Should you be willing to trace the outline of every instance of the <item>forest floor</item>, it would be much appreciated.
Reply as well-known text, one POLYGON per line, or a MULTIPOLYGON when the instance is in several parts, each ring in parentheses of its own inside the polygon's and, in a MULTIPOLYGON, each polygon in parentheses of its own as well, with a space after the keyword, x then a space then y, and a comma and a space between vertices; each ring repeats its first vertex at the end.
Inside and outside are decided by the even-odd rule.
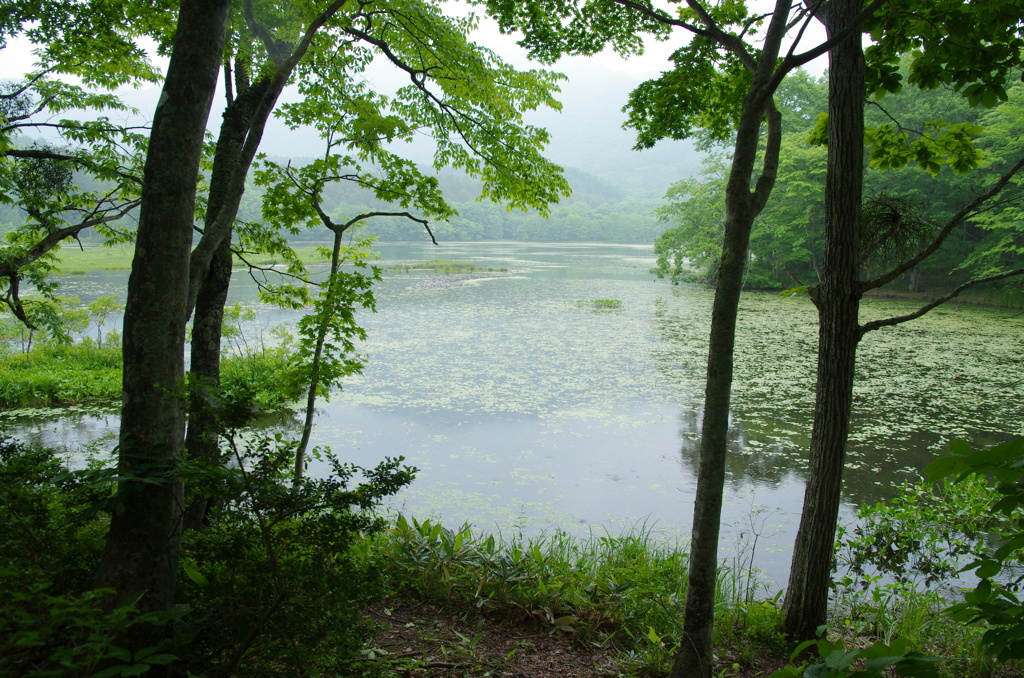
MULTIPOLYGON (((367 613, 378 628, 368 660, 385 661, 390 665, 385 674, 407 678, 461 678, 468 677, 517 678, 572 678, 640 675, 657 676, 648 672, 638 673, 619 661, 622 650, 610 643, 584 642, 573 631, 563 631, 523 615, 467 613, 465 609, 448 609, 429 602, 392 600, 369 609, 367 613)), ((734 678, 765 677, 786 663, 778 658, 765 657, 754 666, 739 666, 726 650, 714 674, 734 678)))

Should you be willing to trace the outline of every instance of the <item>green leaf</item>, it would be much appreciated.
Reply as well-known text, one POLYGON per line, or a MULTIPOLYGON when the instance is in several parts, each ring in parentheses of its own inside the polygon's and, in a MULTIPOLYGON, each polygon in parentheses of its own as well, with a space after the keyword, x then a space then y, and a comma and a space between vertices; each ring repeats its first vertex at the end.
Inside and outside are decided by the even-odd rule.
POLYGON ((205 576, 197 570, 186 557, 181 560, 183 569, 188 577, 196 584, 201 587, 206 587, 209 583, 205 576))

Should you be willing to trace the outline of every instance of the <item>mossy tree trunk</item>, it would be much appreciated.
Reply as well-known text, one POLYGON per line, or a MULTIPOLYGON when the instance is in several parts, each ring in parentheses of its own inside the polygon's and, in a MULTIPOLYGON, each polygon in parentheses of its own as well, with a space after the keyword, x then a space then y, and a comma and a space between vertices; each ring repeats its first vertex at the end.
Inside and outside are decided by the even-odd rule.
POLYGON ((173 602, 179 554, 182 487, 175 468, 183 452, 184 420, 184 342, 195 197, 203 138, 214 91, 223 47, 230 3, 225 0, 183 0, 164 88, 155 113, 145 169, 135 253, 128 287, 123 336, 123 401, 118 464, 121 476, 105 549, 96 577, 99 585, 116 589, 119 599, 132 601, 143 610, 166 610, 173 602))

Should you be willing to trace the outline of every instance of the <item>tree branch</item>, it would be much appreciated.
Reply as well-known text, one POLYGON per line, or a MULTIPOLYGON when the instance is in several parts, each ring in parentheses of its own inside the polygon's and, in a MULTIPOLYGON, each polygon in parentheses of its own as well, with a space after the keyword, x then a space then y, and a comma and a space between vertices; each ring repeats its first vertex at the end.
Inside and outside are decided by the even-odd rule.
POLYGON ((21 256, 13 259, 0 262, 0 276, 9 278, 18 274, 19 269, 37 260, 52 249, 63 240, 69 237, 76 237, 84 229, 101 224, 107 223, 121 219, 142 202, 139 198, 124 204, 117 212, 108 213, 101 217, 92 218, 74 225, 52 231, 44 238, 31 247, 21 256))
POLYGON ((887 273, 872 280, 859 284, 862 292, 883 286, 910 270, 929 257, 938 250, 951 232, 982 205, 1000 192, 1024 166, 1024 156, 999 178, 987 192, 975 198, 952 217, 946 223, 928 246, 912 258, 899 265, 887 273))
POLYGON ((780 82, 785 74, 825 54, 833 47, 847 38, 854 32, 859 30, 861 23, 883 5, 891 0, 874 0, 853 18, 849 24, 826 41, 803 53, 795 55, 790 54, 783 60, 778 69, 780 82))
POLYGON ((967 289, 976 285, 999 280, 1024 274, 1024 268, 1019 268, 1010 271, 972 280, 962 284, 949 293, 933 301, 910 314, 870 322, 860 326, 858 330, 858 340, 868 332, 876 330, 882 327, 893 326, 921 317, 938 306, 954 298, 967 289))
POLYGON ((782 117, 773 99, 769 99, 766 114, 768 125, 768 133, 761 174, 758 178, 755 186, 753 198, 756 205, 756 211, 761 212, 768 200, 774 187, 778 172, 782 133, 782 117))
POLYGON ((234 171, 226 189, 228 196, 190 256, 190 281, 187 308, 190 316, 195 304, 201 282, 207 273, 215 251, 230 233, 244 189, 246 176, 258 149, 268 119, 279 97, 296 66, 308 50, 317 32, 346 4, 347 0, 334 0, 325 10, 312 20, 288 57, 278 64, 274 74, 256 109, 234 171))

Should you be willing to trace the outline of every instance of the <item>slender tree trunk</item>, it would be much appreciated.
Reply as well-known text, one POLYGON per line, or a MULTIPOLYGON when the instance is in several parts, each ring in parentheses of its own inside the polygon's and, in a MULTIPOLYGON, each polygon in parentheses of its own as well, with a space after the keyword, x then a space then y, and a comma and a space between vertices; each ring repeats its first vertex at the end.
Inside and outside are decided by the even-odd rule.
POLYGON ((182 0, 171 59, 160 102, 155 113, 145 170, 136 247, 128 288, 123 337, 123 404, 119 451, 119 471, 124 479, 119 484, 105 551, 96 576, 99 585, 116 589, 119 599, 135 601, 142 610, 167 609, 173 602, 179 552, 182 487, 174 469, 183 451, 184 422, 183 389, 183 354, 195 194, 202 144, 222 53, 229 10, 228 0, 182 0))
MULTIPOLYGON (((192 330, 190 370, 191 374, 188 424, 185 445, 189 460, 214 463, 218 460, 220 425, 216 410, 211 404, 211 399, 219 398, 221 346, 224 310, 228 294, 232 269, 232 255, 229 241, 225 240, 216 253, 198 296, 192 330)), ((203 526, 211 498, 199 493, 189 492, 183 526, 184 530, 198 530, 203 526)))
MULTIPOLYGON (((851 409, 856 349, 859 340, 858 311, 862 291, 858 279, 859 270, 864 143, 863 105, 865 88, 865 72, 860 33, 856 33, 830 50, 828 166, 825 191, 826 231, 821 284, 811 292, 819 313, 819 337, 817 379, 808 476, 803 509, 795 545, 785 603, 783 629, 794 640, 812 639, 826 620, 833 551, 851 409)), ((825 22, 830 35, 843 28, 861 10, 861 0, 833 0, 826 4, 825 22)))
MULTIPOLYGON (((324 348, 325 340, 328 328, 325 322, 320 323, 317 333, 317 339, 311 366, 309 385, 307 392, 302 435, 296 450, 293 479, 293 483, 295 487, 299 486, 304 475, 305 467, 305 455, 311 436, 315 411, 316 396, 320 380, 320 369, 324 348)), ((334 280, 340 267, 340 252, 344 230, 343 228, 335 228, 331 263, 329 276, 327 281, 328 307, 333 307, 333 303, 330 299, 334 292, 334 280)))
MULTIPOLYGON (((220 389, 220 358, 224 311, 229 290, 232 269, 231 234, 230 229, 218 247, 196 294, 190 361, 191 388, 186 447, 189 458, 198 461, 214 462, 218 459, 220 427, 216 414, 209 408, 210 397, 218 397, 220 389)), ((207 229, 226 203, 231 203, 231 178, 241 159, 242 151, 259 102, 269 86, 270 78, 263 78, 250 85, 244 64, 235 63, 235 80, 239 94, 226 106, 218 138, 211 175, 206 224, 207 229)), ((188 499, 184 529, 200 529, 205 518, 210 498, 192 493, 188 499)))
POLYGON ((783 27, 791 5, 790 0, 779 0, 766 43, 751 85, 744 100, 726 192, 726 220, 722 254, 712 314, 698 476, 688 568, 688 585, 680 647, 669 678, 710 678, 712 670, 715 596, 717 580, 718 548, 724 487, 736 323, 740 296, 746 265, 750 232, 753 221, 764 205, 775 181, 781 134, 781 116, 775 108, 767 83, 773 74, 783 27), (762 120, 767 115, 769 132, 762 172, 755 189, 751 189, 762 120))

